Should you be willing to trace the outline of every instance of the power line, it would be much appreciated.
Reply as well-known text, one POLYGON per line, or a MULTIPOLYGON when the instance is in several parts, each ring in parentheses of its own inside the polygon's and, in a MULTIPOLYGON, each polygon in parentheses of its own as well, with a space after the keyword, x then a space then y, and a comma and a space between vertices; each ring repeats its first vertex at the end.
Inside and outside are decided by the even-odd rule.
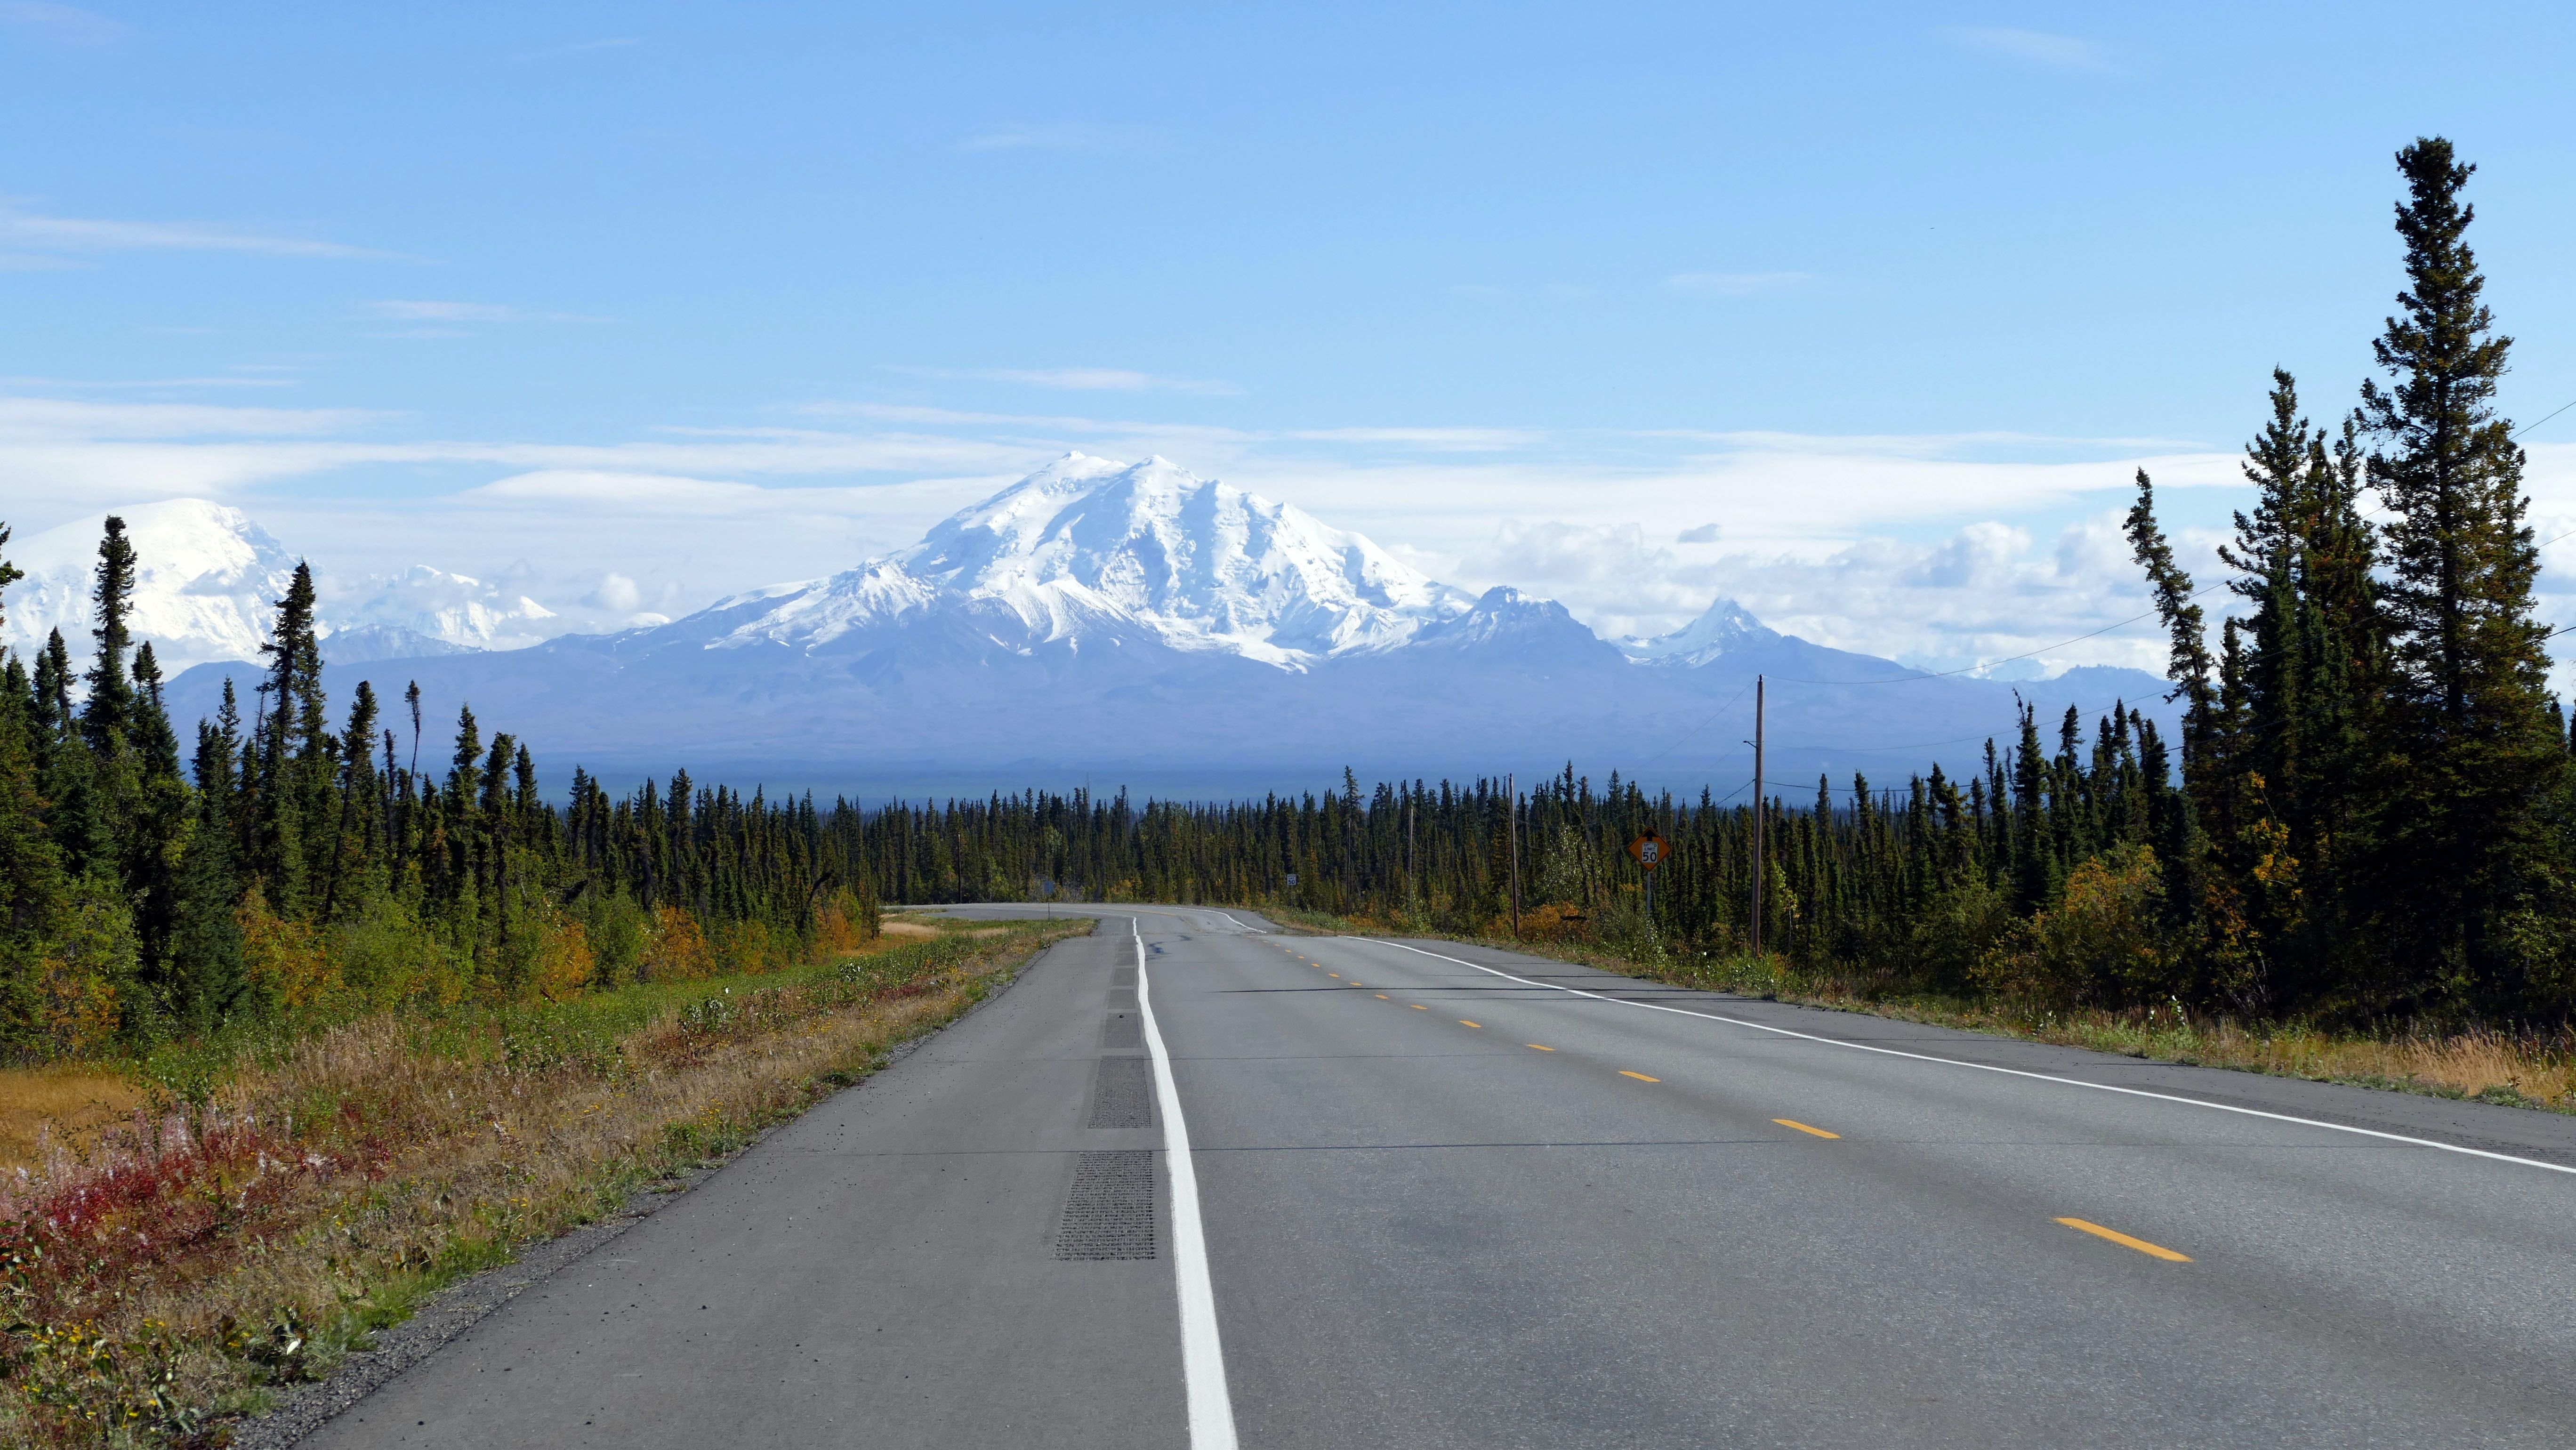
POLYGON ((2510 439, 2518 439, 2525 434, 2571 409, 2576 409, 2576 399, 2571 401, 2539 419, 2516 430, 2510 435, 2510 439))
POLYGON ((1749 682, 1724 704, 1703 721, 1655 755, 1639 764, 1650 765, 1672 752, 1715 721, 1754 688, 1749 682))

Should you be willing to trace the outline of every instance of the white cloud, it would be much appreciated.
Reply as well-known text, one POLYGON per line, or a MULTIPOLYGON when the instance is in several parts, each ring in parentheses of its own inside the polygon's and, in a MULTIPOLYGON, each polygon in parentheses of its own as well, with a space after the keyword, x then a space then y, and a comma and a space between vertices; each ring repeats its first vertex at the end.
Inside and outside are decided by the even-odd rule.
MULTIPOLYGON (((388 299, 366 304, 367 315, 383 320, 451 324, 537 322, 596 322, 604 319, 564 312, 533 312, 506 305, 457 301, 388 299)), ((456 330, 423 329, 401 335, 428 336, 455 336, 468 335, 456 330)))
POLYGON ((1675 543, 1713 543, 1719 540, 1721 533, 1720 525, 1712 522, 1703 524, 1684 530, 1676 535, 1675 543))
POLYGON ((302 258, 392 258, 395 254, 305 237, 242 230, 220 225, 189 222, 158 222, 62 217, 29 211, 16 201, 0 201, 0 241, 46 250, 78 252, 157 250, 214 251, 302 258))
POLYGON ((1769 271, 1765 272, 1695 272, 1676 274, 1666 279, 1666 286, 1685 295, 1716 299, 1733 299, 1786 293, 1807 289, 1818 280, 1813 274, 1796 271, 1769 271))
POLYGON ((39 32, 58 42, 77 45, 103 45, 119 40, 128 33, 128 27, 113 19, 71 6, 39 0, 0 0, 0 22, 39 32))
POLYGON ((1498 452, 1529 448, 1543 441, 1543 435, 1531 430, 1486 428, 1434 428, 1353 427, 1333 429, 1292 430, 1280 436, 1303 441, 1386 444, 1437 451, 1466 452, 1498 452))
POLYGON ((2109 69, 2102 47, 2085 39, 2007 27, 1959 27, 1949 32, 1954 40, 1964 46, 2055 69, 2095 71, 2109 69))
POLYGON ((505 322, 514 320, 521 315, 516 309, 501 305, 446 301, 410 300, 383 300, 368 304, 368 312, 379 319, 463 322, 505 322))
POLYGON ((599 584, 583 602, 604 610, 621 613, 631 613, 638 610, 643 601, 643 595, 635 580, 621 573, 612 570, 603 575, 599 584))
POLYGON ((213 437, 304 437, 343 432, 390 415, 343 409, 281 409, 178 403, 103 403, 72 399, 0 395, 0 445, 29 442, 80 442, 117 439, 189 439, 213 437))
POLYGON ((614 37, 574 43, 514 54, 507 58, 513 63, 518 64, 631 48, 642 44, 639 37, 614 37))
POLYGON ((1032 150, 1060 152, 1131 153, 1165 150, 1169 143, 1162 133, 1143 128, 1060 122, 1001 126, 958 142, 956 149, 969 152, 1032 150))
POLYGON ((925 367, 900 367, 893 370, 931 378, 1001 382, 1059 390, 1086 391, 1149 392, 1165 391, 1213 395, 1237 395, 1241 390, 1225 382, 1166 377, 1129 369, 1079 366, 1075 367, 958 369, 925 367))

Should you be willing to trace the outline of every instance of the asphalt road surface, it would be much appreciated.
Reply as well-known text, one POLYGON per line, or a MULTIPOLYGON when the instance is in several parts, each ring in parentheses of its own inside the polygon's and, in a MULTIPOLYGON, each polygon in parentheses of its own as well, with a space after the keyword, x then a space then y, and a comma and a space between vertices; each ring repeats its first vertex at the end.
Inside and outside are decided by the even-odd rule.
POLYGON ((2566 1446, 2576 1443, 2576 1120, 2549 1114, 2166 1065, 1666 988, 1481 948, 1277 934, 1247 913, 1121 907, 1035 964, 1015 987, 867 1084, 835 1097, 605 1248, 534 1288, 304 1441, 317 1446, 1475 1446, 2566 1446))

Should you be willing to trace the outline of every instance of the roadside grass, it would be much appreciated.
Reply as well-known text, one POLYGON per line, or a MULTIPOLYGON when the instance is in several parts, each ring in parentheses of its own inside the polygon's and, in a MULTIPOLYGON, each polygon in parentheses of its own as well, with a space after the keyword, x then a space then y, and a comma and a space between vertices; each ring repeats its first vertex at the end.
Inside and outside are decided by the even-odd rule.
MULTIPOLYGON (((2178 1002, 2122 1010, 2088 1009, 1900 991, 1858 975, 1799 968, 1777 956, 1668 954, 1648 943, 1617 950, 1579 938, 1513 939, 1505 927, 1464 938, 1487 946, 1573 962, 1624 975, 1764 999, 1845 1010, 2182 1064, 2224 1068, 2576 1114, 2576 1030, 2514 1029, 2409 1021, 2339 1031, 2305 1021, 2266 1022, 2187 1012, 2178 1002)), ((1292 929, 1331 934, 1442 936, 1426 922, 1351 918, 1258 903, 1249 905, 1292 929)))
POLYGON ((80 1155, 104 1132, 127 1122, 149 1095, 130 1070, 82 1064, 55 1064, 0 1070, 0 1175, 12 1175, 19 1169, 35 1170, 59 1154, 80 1155))
POLYGON ((138 1066, 140 1111, 0 1185, 1 1444, 39 1446, 221 1445, 228 1418, 265 1409, 281 1385, 321 1377, 374 1330, 403 1320, 435 1289, 620 1207, 637 1188, 677 1186, 671 1175, 734 1151, 768 1127, 883 1066, 893 1045, 947 1022, 998 988, 1043 945, 1090 930, 1084 920, 900 931, 820 966, 760 975, 627 987, 569 1001, 370 1017, 299 1036, 165 1053, 138 1066))

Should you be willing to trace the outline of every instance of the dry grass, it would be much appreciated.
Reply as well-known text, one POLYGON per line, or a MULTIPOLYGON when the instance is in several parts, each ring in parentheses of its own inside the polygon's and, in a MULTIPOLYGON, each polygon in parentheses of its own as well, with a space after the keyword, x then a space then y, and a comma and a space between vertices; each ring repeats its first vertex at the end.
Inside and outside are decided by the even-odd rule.
POLYGON ((2509 1034, 2482 1027, 2450 1032, 2407 1029, 2378 1035, 2325 1033, 2305 1024, 2247 1026, 2230 1020, 2188 1020, 2170 1012, 2047 1014, 2018 1026, 2023 1036, 2142 1057, 2233 1068, 2327 1081, 2346 1081, 2505 1104, 2576 1112, 2576 1039, 2565 1032, 2509 1034))
POLYGON ((5 1337, 13 1395, 0 1400, 0 1443, 79 1445, 218 1443, 221 1413, 258 1407, 266 1385, 321 1373, 371 1327, 399 1320, 431 1288, 608 1211, 635 1187, 727 1149, 881 1064, 887 1046, 944 1022, 980 999, 1044 942, 1088 930, 1087 922, 943 935, 803 974, 647 989, 454 1023, 380 1017, 315 1035, 241 1071, 208 1103, 103 1142, 91 1159, 24 1181, 0 1208, 18 1227, 0 1245, 20 1326, 5 1337))
POLYGON ((87 1153, 102 1133, 129 1122, 145 1101, 145 1093, 128 1072, 89 1065, 65 1064, 0 1070, 0 1174, 13 1174, 18 1169, 37 1170, 58 1154, 67 1152, 76 1158, 87 1153))

